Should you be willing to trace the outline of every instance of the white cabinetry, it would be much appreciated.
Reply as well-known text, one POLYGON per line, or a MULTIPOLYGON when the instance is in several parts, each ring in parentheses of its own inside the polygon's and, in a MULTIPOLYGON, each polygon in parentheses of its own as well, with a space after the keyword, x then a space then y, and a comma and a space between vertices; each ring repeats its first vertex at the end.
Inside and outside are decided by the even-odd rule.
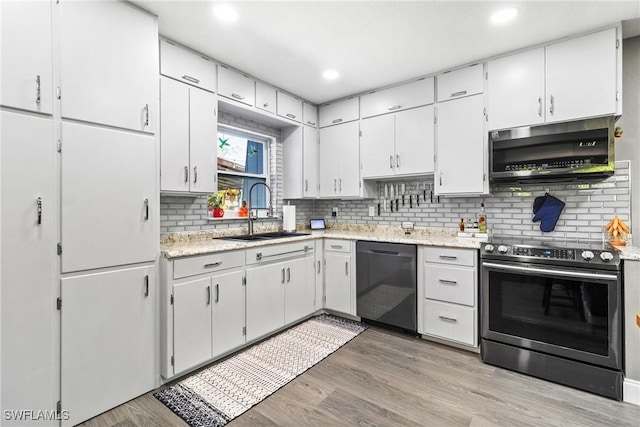
POLYGON ((255 81, 252 79, 240 73, 219 65, 218 68, 218 94, 222 96, 250 106, 255 106, 255 81))
POLYGON ((52 113, 53 84, 52 61, 52 1, 27 2, 23 1, 2 1, 0 5, 1 13, 0 38, 1 42, 0 73, 1 78, 0 97, 0 105, 20 109, 48 114, 52 113))
MULTIPOLYGON (((1 361, 0 406, 3 410, 35 409, 54 410, 58 386, 54 364, 57 347, 54 343, 55 317, 54 270, 55 246, 54 241, 57 206, 54 196, 54 164, 55 146, 53 140, 53 123, 51 119, 13 112, 1 111, 1 123, 2 154, 0 158, 1 241, 0 258, 1 265, 0 310, 2 317, 0 336, 1 361)), ((28 419, 23 425, 34 425, 28 419)))
POLYGON ((434 106, 426 106, 393 114, 383 115, 362 120, 360 124, 361 128, 360 153, 362 168, 361 173, 363 178, 379 178, 383 177, 415 175, 433 173, 434 149, 434 106))
POLYGON ((420 333, 441 339, 476 348, 478 344, 478 318, 477 251, 469 249, 436 248, 427 247, 421 249, 424 261, 419 273, 424 290, 424 300, 420 302, 419 309, 422 313, 419 323, 420 333))
POLYGON ((255 104, 256 108, 266 111, 275 115, 276 111, 277 100, 276 89, 261 82, 257 81, 256 84, 256 97, 255 104))
POLYGON ((320 161, 319 170, 323 171, 319 175, 320 197, 332 198, 359 197, 361 188, 359 150, 359 122, 352 122, 340 125, 332 126, 320 129, 320 136, 319 157, 320 161))
POLYGON ((313 127, 318 127, 318 108, 308 103, 303 102, 303 124, 313 127))
POLYGON ((155 362, 156 353, 154 320, 155 280, 155 266, 136 267, 63 278, 61 282, 62 309, 61 315, 61 400, 71 418, 62 421, 63 426, 74 425, 149 391, 155 387, 157 371, 155 362))
POLYGON ((302 119, 302 101, 290 95, 280 91, 277 91, 277 113, 279 116, 287 118, 296 122, 300 123, 302 119))
POLYGON ((457 70, 443 73, 437 77, 437 98, 438 102, 446 101, 482 93, 484 83, 483 68, 483 64, 476 64, 471 66, 457 70))
POLYGON ((212 92, 216 92, 216 82, 217 78, 216 63, 201 55, 181 47, 167 40, 160 40, 160 71, 163 75, 193 86, 212 92))
POLYGON ((355 268, 353 261, 353 246, 352 242, 344 240, 326 239, 324 243, 325 289, 324 307, 327 309, 351 315, 356 315, 355 298, 355 280, 354 276, 355 268))
POLYGON ((161 137, 161 191, 165 192, 216 193, 217 187, 217 97, 213 94, 161 76, 160 84, 161 137))
POLYGON ((326 105, 319 107, 319 127, 325 127, 357 120, 360 118, 359 101, 359 97, 354 97, 331 104, 326 105))
POLYGON ((243 271, 238 270, 212 276, 212 331, 213 337, 212 342, 213 346, 212 351, 213 358, 227 353, 236 348, 240 347, 245 341, 244 327, 245 325, 245 292, 243 284, 244 275, 243 271))
POLYGON ((284 199, 316 198, 318 194, 318 132, 317 128, 304 125, 300 126, 283 128, 283 169, 284 199))
POLYGON ((361 109, 361 118, 365 118, 388 113, 404 110, 434 103, 434 78, 430 77, 395 87, 369 93, 360 97, 361 109))
POLYGON ((157 19, 127 3, 119 2, 70 2, 60 3, 60 18, 61 113, 62 117, 138 131, 154 133, 157 101, 158 48, 157 19))

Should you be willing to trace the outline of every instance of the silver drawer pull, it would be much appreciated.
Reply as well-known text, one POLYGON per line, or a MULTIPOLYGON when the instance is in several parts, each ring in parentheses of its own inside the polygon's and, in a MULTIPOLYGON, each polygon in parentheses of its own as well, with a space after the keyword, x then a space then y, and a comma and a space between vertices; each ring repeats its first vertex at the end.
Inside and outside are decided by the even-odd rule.
POLYGON ((458 283, 457 281, 443 279, 439 279, 439 283, 440 282, 445 284, 454 285, 458 283))
POLYGON ((296 115, 289 113, 287 113, 286 116, 290 118, 295 119, 296 117, 296 115))
POLYGON ((191 82, 195 84, 199 84, 200 80, 191 76, 187 75, 183 75, 182 77, 183 79, 191 82))
POLYGON ((260 252, 256 253, 256 260, 259 261, 261 260, 263 255, 261 254, 263 253, 260 252))
POLYGON ((36 78, 36 103, 39 104, 41 103, 41 80, 40 75, 37 75, 36 78))
POLYGON ((222 263, 222 261, 217 261, 215 262, 206 264, 202 267, 207 268, 213 268, 221 265, 222 263))
POLYGON ((215 302, 218 303, 219 301, 219 284, 216 284, 216 293, 215 302))
POLYGON ((316 126, 316 122, 307 121, 306 124, 307 124, 311 126, 316 126))
POLYGON ((335 245, 331 245, 331 248, 336 249, 341 249, 344 247, 341 245, 337 245, 333 244, 335 245))
POLYGON ((388 107, 389 112, 390 111, 396 110, 402 108, 402 106, 400 105, 394 105, 396 106, 388 107))
POLYGON ((336 119, 331 122, 333 123, 339 123, 343 121, 343 119, 339 118, 340 119, 336 119))
POLYGON ((269 104, 270 103, 267 102, 263 103, 263 107, 265 107, 265 108, 269 106, 269 104))
POLYGON ((234 93, 233 93, 230 95, 234 98, 242 100, 246 98, 245 97, 241 95, 234 93))
POLYGON ((206 305, 210 305, 211 303, 211 286, 207 286, 206 290, 207 292, 206 305))
POLYGON ((457 256, 441 255, 440 254, 439 258, 449 260, 457 260, 457 256))
POLYGON ((465 90, 463 91, 455 92, 450 95, 450 97, 454 97, 461 96, 467 94, 467 91, 465 90))
POLYGON ((452 322, 457 322, 457 319, 445 316, 440 315, 439 318, 442 320, 452 322))

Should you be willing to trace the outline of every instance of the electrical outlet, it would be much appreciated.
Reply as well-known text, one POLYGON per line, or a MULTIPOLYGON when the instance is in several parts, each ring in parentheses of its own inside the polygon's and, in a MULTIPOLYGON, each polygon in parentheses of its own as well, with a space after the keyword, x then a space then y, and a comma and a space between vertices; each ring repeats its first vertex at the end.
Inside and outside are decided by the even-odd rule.
POLYGON ((332 210, 332 217, 337 217, 338 213, 338 207, 333 207, 332 210))
POLYGON ((368 209, 368 215, 371 217, 375 216, 375 207, 373 206, 369 206, 368 209))

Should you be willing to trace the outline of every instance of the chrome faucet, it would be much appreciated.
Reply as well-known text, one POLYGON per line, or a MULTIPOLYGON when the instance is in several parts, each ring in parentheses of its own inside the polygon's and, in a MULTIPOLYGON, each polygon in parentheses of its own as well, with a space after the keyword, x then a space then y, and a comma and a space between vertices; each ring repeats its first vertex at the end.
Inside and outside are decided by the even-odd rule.
POLYGON ((264 182, 259 181, 255 183, 251 186, 249 190, 248 205, 248 233, 251 237, 254 233, 253 226, 253 220, 258 218, 256 214, 256 217, 252 217, 252 191, 255 186, 260 185, 264 185, 269 192, 269 200, 268 217, 273 216, 272 193, 271 187, 264 182))

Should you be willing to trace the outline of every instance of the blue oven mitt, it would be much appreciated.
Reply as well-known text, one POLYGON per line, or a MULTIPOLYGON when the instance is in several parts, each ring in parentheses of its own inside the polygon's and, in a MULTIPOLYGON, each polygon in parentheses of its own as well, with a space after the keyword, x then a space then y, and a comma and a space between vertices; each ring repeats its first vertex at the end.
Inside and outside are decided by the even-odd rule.
POLYGON ((565 203, 558 199, 548 194, 547 195, 535 198, 533 209, 534 215, 533 222, 537 222, 540 221, 540 231, 547 232, 553 231, 561 213, 565 205, 565 203))

